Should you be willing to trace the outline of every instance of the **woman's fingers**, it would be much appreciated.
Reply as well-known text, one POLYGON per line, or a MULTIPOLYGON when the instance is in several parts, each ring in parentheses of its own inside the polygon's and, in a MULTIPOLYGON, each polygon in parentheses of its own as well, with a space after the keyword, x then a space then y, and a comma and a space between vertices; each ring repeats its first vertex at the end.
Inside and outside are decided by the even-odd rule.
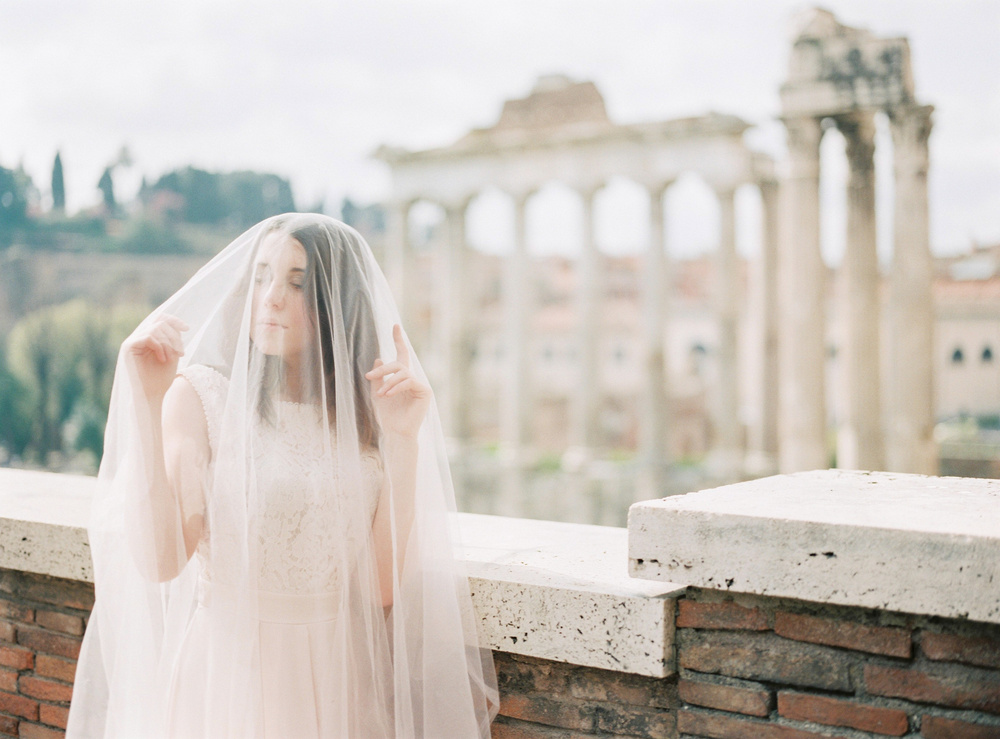
POLYGON ((177 317, 169 314, 162 314, 160 318, 164 322, 179 332, 188 331, 189 327, 184 321, 177 317))
POLYGON ((407 377, 392 385, 389 389, 383 388, 382 393, 385 397, 390 397, 406 391, 413 390, 417 382, 411 377, 407 377))
POLYGON ((404 334, 400 324, 394 324, 393 329, 393 337, 396 350, 396 361, 402 364, 406 367, 409 367, 410 361, 409 353, 404 334))
POLYGON ((387 363, 382 363, 381 360, 376 360, 376 366, 370 371, 366 375, 369 379, 384 378, 388 375, 406 370, 407 366, 398 361, 399 360, 387 363))
POLYGON ((378 395, 386 396, 396 387, 400 384, 412 378, 411 377, 408 372, 401 372, 394 373, 392 376, 385 380, 382 386, 377 392, 378 395))

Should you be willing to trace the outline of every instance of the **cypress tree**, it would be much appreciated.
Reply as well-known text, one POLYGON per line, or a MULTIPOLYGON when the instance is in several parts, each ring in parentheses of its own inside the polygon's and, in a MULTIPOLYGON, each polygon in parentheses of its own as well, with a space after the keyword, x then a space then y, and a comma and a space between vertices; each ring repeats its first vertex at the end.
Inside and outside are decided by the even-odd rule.
POLYGON ((65 191, 63 169, 60 152, 57 151, 52 170, 51 187, 53 202, 53 210, 61 213, 65 212, 65 191))
POLYGON ((111 171, 111 167, 106 167, 98 183, 97 187, 102 191, 103 201, 107 215, 112 216, 116 214, 117 208, 113 187, 113 183, 111 171))

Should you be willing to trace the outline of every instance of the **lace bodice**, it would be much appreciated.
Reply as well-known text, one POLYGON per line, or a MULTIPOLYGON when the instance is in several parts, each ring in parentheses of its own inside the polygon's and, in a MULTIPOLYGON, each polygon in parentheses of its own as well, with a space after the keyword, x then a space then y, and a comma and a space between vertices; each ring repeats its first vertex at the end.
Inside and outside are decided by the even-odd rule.
MULTIPOLYGON (((361 454, 359 483, 343 485, 339 468, 329 460, 337 455, 337 449, 327 449, 329 434, 323 432, 320 410, 314 405, 281 402, 274 423, 254 423, 249 442, 255 491, 247 498, 247 511, 256 533, 259 590, 284 593, 311 593, 336 591, 340 563, 356 555, 374 517, 383 475, 382 461, 375 451, 361 454)), ((213 466, 218 453, 229 379, 209 366, 193 365, 180 372, 191 384, 201 399, 206 419, 213 466)), ((209 524, 197 551, 204 568, 203 577, 210 577, 212 540, 209 524)), ((210 523, 214 505, 207 500, 210 523)))

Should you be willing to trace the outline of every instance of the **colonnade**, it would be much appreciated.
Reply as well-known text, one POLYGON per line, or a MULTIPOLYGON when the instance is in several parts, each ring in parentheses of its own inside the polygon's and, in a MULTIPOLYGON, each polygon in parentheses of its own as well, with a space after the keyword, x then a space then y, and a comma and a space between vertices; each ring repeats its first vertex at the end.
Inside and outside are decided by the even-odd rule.
MULTIPOLYGON (((642 287, 643 387, 638 401, 640 484, 643 494, 653 495, 662 490, 669 461, 670 410, 668 396, 667 340, 671 281, 667 248, 666 196, 673 178, 644 186, 649 198, 649 241, 644 259, 642 287)), ((473 335, 469 324, 472 301, 466 263, 465 220, 471 197, 443 204, 445 230, 434 257, 432 324, 435 389, 446 435, 460 445, 471 433, 469 413, 473 335)), ((720 241, 715 257, 712 304, 719 331, 714 356, 717 373, 708 399, 713 431, 712 465, 717 476, 736 478, 743 468, 744 445, 740 411, 738 337, 743 300, 736 240, 735 182, 715 187, 720 213, 720 241)), ((514 467, 522 466, 532 445, 532 323, 536 303, 527 241, 526 208, 534 190, 512 194, 514 247, 505 257, 503 279, 503 383, 499 400, 501 448, 514 467)), ((575 188, 582 202, 582 247, 577 260, 574 344, 578 378, 571 392, 570 442, 581 459, 589 459, 602 446, 601 419, 602 389, 600 356, 604 273, 595 233, 595 201, 604 184, 595 182, 575 188)), ((412 285, 407 282, 411 256, 407 224, 413 200, 392 205, 386 256, 386 273, 404 314, 412 309, 412 285)), ((776 253, 774 182, 768 179, 760 182, 764 211, 764 248, 767 256, 776 253)), ((773 409, 761 410, 761 429, 752 436, 764 454, 774 456, 776 414, 773 409)), ((761 289, 765 296, 773 295, 774 256, 767 260, 761 289)), ((766 336, 774 336, 776 316, 773 304, 762 318, 766 336)), ((762 397, 772 399, 775 376, 764 369, 762 397)))
MULTIPOLYGON (((934 422, 932 368, 933 307, 931 292, 932 267, 927 218, 927 172, 931 106, 905 105, 888 109, 895 159, 895 234, 888 303, 887 377, 881 376, 881 301, 875 225, 874 112, 862 109, 829 117, 844 136, 849 167, 847 191, 847 241, 838 286, 838 309, 843 312, 844 328, 839 356, 844 406, 838 434, 837 466, 853 469, 883 469, 934 474, 937 466, 932 434, 934 422), (883 405, 883 384, 888 396, 883 405)), ((826 440, 825 365, 826 361, 825 269, 820 252, 820 149, 823 115, 785 117, 789 151, 782 182, 781 295, 782 299, 781 358, 783 391, 780 401, 780 467, 783 472, 828 467, 826 440)))

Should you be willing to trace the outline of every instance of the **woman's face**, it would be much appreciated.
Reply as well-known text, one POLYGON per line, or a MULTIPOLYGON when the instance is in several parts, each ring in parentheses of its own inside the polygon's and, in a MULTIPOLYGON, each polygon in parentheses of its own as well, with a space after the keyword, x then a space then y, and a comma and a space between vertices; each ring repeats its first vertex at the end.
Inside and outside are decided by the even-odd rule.
POLYGON ((251 337, 257 349, 266 355, 282 357, 287 363, 297 364, 308 345, 310 330, 305 284, 307 261, 305 249, 297 240, 285 234, 274 232, 265 237, 254 265, 254 290, 251 321, 251 337))

